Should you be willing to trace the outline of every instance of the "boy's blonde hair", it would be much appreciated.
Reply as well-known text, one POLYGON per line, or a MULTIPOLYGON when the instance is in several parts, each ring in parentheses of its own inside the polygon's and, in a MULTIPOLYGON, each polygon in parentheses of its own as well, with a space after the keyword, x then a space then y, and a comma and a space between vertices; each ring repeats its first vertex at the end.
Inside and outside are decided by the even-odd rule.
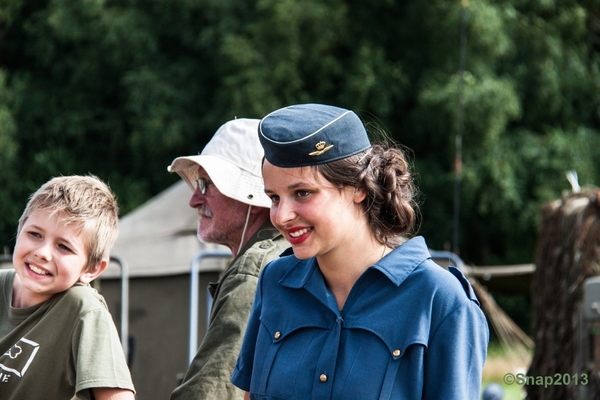
POLYGON ((18 229, 19 234, 25 222, 31 213, 36 210, 48 211, 52 215, 58 214, 64 224, 75 224, 80 226, 80 231, 88 253, 88 260, 84 270, 86 272, 92 269, 103 259, 109 260, 110 253, 118 234, 118 207, 114 193, 104 182, 94 175, 85 176, 58 176, 47 182, 31 195, 24 211, 19 220, 18 229))

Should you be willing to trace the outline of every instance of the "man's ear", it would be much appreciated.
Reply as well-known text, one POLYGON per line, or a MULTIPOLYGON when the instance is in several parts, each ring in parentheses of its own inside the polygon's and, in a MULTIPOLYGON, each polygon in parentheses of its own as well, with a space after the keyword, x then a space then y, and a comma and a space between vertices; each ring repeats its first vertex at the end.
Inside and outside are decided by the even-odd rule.
POLYGON ((80 283, 88 284, 99 276, 107 268, 109 261, 103 258, 100 262, 93 266, 85 272, 82 273, 79 279, 80 283))

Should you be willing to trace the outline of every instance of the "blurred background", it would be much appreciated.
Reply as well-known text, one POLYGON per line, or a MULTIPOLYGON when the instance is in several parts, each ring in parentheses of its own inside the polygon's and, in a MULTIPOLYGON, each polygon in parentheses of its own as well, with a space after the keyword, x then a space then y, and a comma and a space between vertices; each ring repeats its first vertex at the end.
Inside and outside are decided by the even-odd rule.
MULTIPOLYGON (((5 255, 12 253, 17 222, 30 193, 53 176, 92 173, 108 182, 117 195, 124 217, 173 188, 180 180, 165 169, 176 156, 197 154, 221 124, 236 117, 259 118, 280 107, 296 103, 319 102, 354 109, 375 133, 377 125, 411 150, 420 190, 420 232, 432 249, 452 252, 469 266, 533 266, 543 206, 577 187, 595 187, 600 177, 600 0, 410 0, 0 0, 0 240, 5 255)), ((531 335, 531 268, 523 280, 504 279, 486 289, 521 330, 531 335)), ((194 218, 188 214, 187 233, 193 235, 194 218)), ((179 207, 187 207, 186 191, 179 207)))

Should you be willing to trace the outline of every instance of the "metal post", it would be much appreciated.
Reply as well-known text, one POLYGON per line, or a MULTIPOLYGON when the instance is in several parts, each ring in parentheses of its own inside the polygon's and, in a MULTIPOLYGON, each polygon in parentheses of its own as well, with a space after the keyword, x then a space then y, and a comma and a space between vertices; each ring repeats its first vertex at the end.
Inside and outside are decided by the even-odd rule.
POLYGON ((455 177, 454 188, 453 230, 452 241, 452 249, 456 254, 460 254, 459 240, 460 212, 460 196, 462 176, 462 145, 464 122, 464 105, 463 96, 464 76, 466 60, 467 40, 467 14, 468 0, 461 0, 461 23, 460 46, 460 62, 459 71, 458 94, 457 129, 455 140, 455 152, 454 173, 455 177))
POLYGON ((127 262, 122 257, 110 255, 110 260, 118 264, 121 270, 121 311, 120 315, 121 321, 121 326, 120 333, 122 346, 126 359, 129 359, 128 348, 128 331, 129 309, 129 270, 127 262))
MULTIPOLYGON (((190 280, 190 324, 189 339, 188 360, 188 364, 191 364, 198 348, 198 321, 199 299, 199 281, 200 263, 204 258, 219 257, 230 257, 232 256, 231 252, 224 250, 203 250, 193 260, 191 265, 190 280)), ((207 307, 207 312, 210 313, 210 304, 207 307)))

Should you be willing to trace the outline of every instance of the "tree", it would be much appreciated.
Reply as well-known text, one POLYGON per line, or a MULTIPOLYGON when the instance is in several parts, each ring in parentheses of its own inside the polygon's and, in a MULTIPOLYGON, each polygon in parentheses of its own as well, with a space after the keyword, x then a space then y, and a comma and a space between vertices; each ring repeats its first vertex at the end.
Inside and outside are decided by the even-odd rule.
MULTIPOLYGON (((17 164, 17 158, 18 144, 15 137, 17 130, 17 126, 10 109, 11 93, 5 86, 6 72, 0 69, 0 171, 10 171, 15 169, 17 164)), ((17 216, 19 208, 15 206, 14 200, 16 192, 15 187, 8 178, 9 174, 0 174, 0 184, 3 189, 3 196, 0 196, 0 208, 7 214, 17 216)), ((0 219, 0 232, 10 232, 13 228, 13 223, 4 219, 0 219)), ((5 252, 11 250, 7 248, 2 250, 5 252)))
POLYGON ((17 218, 29 194, 52 176, 93 173, 108 181, 118 196, 123 214, 177 180, 166 172, 166 168, 175 156, 200 150, 216 127, 205 123, 198 115, 209 108, 210 92, 214 86, 214 70, 206 67, 206 58, 196 50, 195 36, 202 28, 193 17, 201 14, 192 3, 151 2, 138 5, 132 2, 57 0, 35 2, 5 1, 0 10, 2 32, 0 42, 0 64, 6 72, 5 96, 4 104, 13 127, 3 135, 16 137, 16 147, 6 153, 21 161, 11 169, 3 169, 0 179, 7 182, 6 201, 14 206, 3 215, 2 235, 4 244, 13 236, 17 218))
MULTIPOLYGON (((164 171, 174 157, 199 151, 220 124, 235 117, 260 117, 281 106, 304 102, 323 102, 353 109, 370 125, 380 124, 399 142, 412 149, 422 195, 422 232, 432 248, 443 249, 452 237, 454 143, 459 105, 464 107, 463 170, 460 216, 461 258, 476 264, 531 262, 541 206, 569 187, 564 175, 567 170, 576 170, 582 183, 598 182, 599 79, 597 18, 600 1, 535 2, 528 0, 472 0, 467 6, 467 61, 462 87, 459 78, 461 3, 444 1, 346 0, 219 0, 155 0, 148 2, 117 0, 48 0, 36 2, 5 0, 0 4, 0 66, 6 75, 1 105, 13 131, 0 137, 12 137, 14 160, 28 160, 0 171, 0 177, 10 188, 10 204, 23 204, 27 194, 52 175, 91 172, 109 181, 118 196, 124 213, 177 180, 164 171)), ((18 215, 17 208, 3 215, 2 236, 8 242, 18 215)))

